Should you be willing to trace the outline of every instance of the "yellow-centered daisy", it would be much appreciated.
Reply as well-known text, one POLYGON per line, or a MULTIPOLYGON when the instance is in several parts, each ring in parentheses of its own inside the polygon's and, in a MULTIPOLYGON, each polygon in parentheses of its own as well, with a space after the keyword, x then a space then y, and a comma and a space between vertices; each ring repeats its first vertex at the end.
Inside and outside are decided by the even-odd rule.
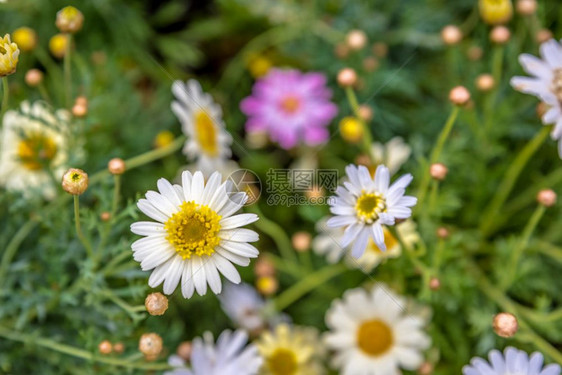
POLYGON ((136 241, 132 245, 135 260, 140 262, 142 270, 153 270, 149 280, 149 285, 154 288, 163 283, 163 291, 167 294, 173 293, 181 279, 181 288, 184 298, 190 298, 196 290, 201 296, 206 293, 208 285, 216 295, 222 291, 221 274, 236 285, 241 280, 237 270, 231 263, 247 267, 251 258, 258 257, 258 250, 248 243, 259 240, 256 232, 241 227, 257 220, 257 214, 233 214, 243 206, 247 199, 246 192, 230 193, 231 182, 222 182, 221 174, 217 172, 213 173, 205 185, 203 174, 199 171, 193 174, 185 170, 182 174, 182 185, 173 185, 165 179, 160 179, 157 184, 159 192, 148 191, 145 199, 141 199, 137 204, 140 210, 156 222, 136 222, 131 225, 131 232, 145 237, 136 241))

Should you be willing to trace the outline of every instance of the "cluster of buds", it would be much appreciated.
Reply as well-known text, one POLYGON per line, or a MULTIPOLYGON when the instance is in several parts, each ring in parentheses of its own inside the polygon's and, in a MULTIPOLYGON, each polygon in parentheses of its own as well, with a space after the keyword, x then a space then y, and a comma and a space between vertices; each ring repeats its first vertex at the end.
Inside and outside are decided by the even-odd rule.
POLYGON ((153 293, 148 295, 145 300, 145 305, 146 309, 149 313, 151 315, 155 316, 164 314, 168 308, 168 300, 166 296, 159 292, 153 293))
POLYGON ((118 342, 113 344, 108 340, 104 340, 98 344, 98 350, 100 354, 107 355, 108 355, 112 353, 120 354, 124 352, 124 345, 122 342, 118 342))
POLYGON ((151 361, 156 360, 162 351, 163 343, 162 338, 158 334, 154 333, 146 333, 141 336, 139 342, 139 350, 144 356, 146 360, 151 361))

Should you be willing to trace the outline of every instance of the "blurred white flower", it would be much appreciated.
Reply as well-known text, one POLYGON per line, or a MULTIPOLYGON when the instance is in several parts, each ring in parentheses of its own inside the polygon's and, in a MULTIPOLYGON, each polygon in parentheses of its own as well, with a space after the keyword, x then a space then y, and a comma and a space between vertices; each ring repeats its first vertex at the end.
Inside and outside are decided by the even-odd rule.
POLYGON ((377 142, 372 144, 371 152, 377 164, 382 164, 387 166, 391 175, 394 175, 409 158, 411 154, 411 147, 405 143, 401 137, 395 137, 384 144, 377 142))
POLYGON ((328 220, 327 225, 331 227, 345 227, 345 231, 341 241, 341 246, 346 247, 353 242, 351 253, 354 258, 359 258, 365 251, 371 238, 381 251, 386 251, 385 239, 383 226, 395 225, 395 219, 408 219, 411 215, 411 207, 416 204, 417 198, 404 195, 405 189, 412 180, 412 176, 408 174, 401 177, 390 186, 390 174, 388 168, 383 165, 378 165, 374 178, 365 166, 348 165, 346 171, 349 181, 344 182, 344 186, 339 186, 336 190, 337 196, 330 201, 330 210, 335 216, 328 220))
POLYGON ((182 131, 187 137, 183 151, 191 160, 196 160, 197 170, 202 171, 207 177, 216 170, 220 170, 222 165, 230 158, 231 152, 232 136, 226 131, 222 116, 222 110, 209 94, 203 92, 199 83, 195 80, 190 80, 186 83, 179 81, 173 82, 172 91, 176 99, 170 107, 182 124, 182 131))
POLYGON ((544 125, 555 124, 551 133, 551 137, 555 140, 558 140, 558 152, 562 159, 562 47, 556 40, 552 39, 540 45, 540 51, 541 59, 529 54, 521 54, 518 59, 525 71, 534 77, 526 77, 516 76, 511 79, 511 85, 517 90, 537 97, 551 107, 542 117, 544 125))
POLYGON ((503 354, 497 350, 492 350, 489 354, 489 363, 480 358, 473 358, 471 364, 463 367, 463 375, 508 375, 512 374, 523 375, 559 375, 561 371, 561 367, 556 364, 551 364, 543 368, 543 363, 544 359, 542 353, 536 352, 530 356, 525 352, 512 347, 507 347, 503 354))
POLYGON ((257 214, 233 214, 241 208, 247 199, 246 193, 241 192, 229 194, 231 182, 223 182, 220 173, 215 172, 205 184, 202 172, 191 173, 186 171, 182 175, 182 185, 173 185, 165 179, 160 179, 157 184, 159 192, 148 191, 145 199, 139 200, 137 204, 140 210, 156 222, 148 221, 135 222, 131 226, 131 232, 145 237, 136 241, 132 244, 134 259, 140 263, 143 270, 153 270, 148 282, 153 288, 163 283, 163 291, 167 294, 173 293, 181 279, 181 288, 184 298, 191 298, 195 289, 201 296, 207 292, 207 283, 215 294, 221 293, 222 287, 220 273, 233 283, 241 282, 240 275, 232 263, 244 266, 249 265, 250 259, 258 256, 258 250, 247 242, 258 241, 258 233, 241 227, 257 220, 257 214))
POLYGON ((54 112, 43 102, 38 101, 32 104, 26 101, 21 104, 20 110, 10 110, 4 114, 0 156, 0 184, 9 190, 22 191, 26 196, 30 196, 35 188, 47 198, 54 198, 56 191, 53 179, 58 182, 67 168, 65 164, 68 158, 67 139, 65 132, 70 116, 66 110, 59 110, 54 112))
POLYGON ((359 288, 346 291, 342 300, 335 300, 326 314, 326 324, 331 331, 325 335, 325 341, 329 348, 336 352, 332 360, 333 366, 338 369, 340 374, 347 375, 391 375, 400 374, 400 368, 412 371, 417 369, 423 363, 424 358, 421 352, 430 346, 430 339, 423 329, 425 322, 420 316, 405 313, 406 303, 402 297, 396 295, 379 284, 375 286, 371 293, 359 288))
POLYGON ((265 327, 266 323, 264 317, 265 302, 256 290, 250 285, 242 283, 237 285, 233 284, 226 285, 222 293, 218 296, 223 310, 230 318, 234 322, 240 327, 251 332, 253 332, 265 327))

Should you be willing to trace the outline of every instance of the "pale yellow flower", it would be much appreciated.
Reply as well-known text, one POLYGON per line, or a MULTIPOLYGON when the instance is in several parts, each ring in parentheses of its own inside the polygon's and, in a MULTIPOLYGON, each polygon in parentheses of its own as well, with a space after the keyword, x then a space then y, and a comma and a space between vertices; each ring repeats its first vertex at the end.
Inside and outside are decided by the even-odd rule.
POLYGON ((10 35, 6 34, 3 38, 0 38, 0 77, 3 77, 15 73, 18 62, 20 50, 18 48, 18 44, 11 42, 10 35))
POLYGON ((36 32, 32 29, 28 27, 22 27, 15 30, 12 34, 13 40, 22 51, 31 51, 36 47, 37 43, 37 36, 36 32))
POLYGON ((479 6, 480 14, 482 18, 486 23, 491 24, 500 24, 508 22, 512 17, 513 12, 513 8, 511 0, 479 0, 479 6))

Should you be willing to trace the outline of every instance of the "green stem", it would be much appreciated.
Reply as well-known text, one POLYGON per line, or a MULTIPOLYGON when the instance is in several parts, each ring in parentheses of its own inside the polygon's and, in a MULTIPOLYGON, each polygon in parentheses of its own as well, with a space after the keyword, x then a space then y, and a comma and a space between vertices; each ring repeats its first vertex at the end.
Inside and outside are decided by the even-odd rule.
POLYGON ((377 163, 375 162, 374 156, 371 151, 372 143, 372 137, 371 132, 368 126, 365 122, 360 115, 359 110, 359 104, 355 93, 352 87, 346 87, 345 91, 350 106, 356 118, 360 123, 363 128, 363 132, 362 143, 363 152, 367 155, 373 164, 377 163))
POLYGON ((418 202, 415 209, 416 212, 420 210, 423 206, 423 205, 431 179, 430 172, 430 168, 432 164, 436 163, 439 158, 445 144, 457 118, 460 108, 459 106, 454 106, 439 136, 430 156, 429 163, 426 167, 418 192, 418 202))
POLYGON ((112 205, 111 218, 115 218, 114 217, 117 211, 119 202, 120 194, 121 180, 121 176, 119 175, 114 175, 114 181, 113 200, 112 205))
POLYGON ((4 277, 8 269, 8 267, 16 252, 20 245, 23 241, 31 232, 34 228, 37 222, 36 220, 30 219, 21 227, 8 244, 5 250, 1 260, 0 267, 0 285, 4 286, 4 277))
POLYGON ((10 340, 22 342, 31 345, 36 345, 78 358, 90 361, 93 361, 110 365, 133 369, 148 370, 170 370, 172 367, 166 363, 139 363, 131 362, 118 358, 106 356, 98 356, 88 351, 71 346, 59 343, 53 340, 42 338, 16 331, 0 326, 0 336, 10 340))
MULTIPOLYGON (((2 120, 3 116, 6 111, 8 107, 9 99, 9 86, 8 79, 6 76, 2 78, 3 93, 2 106, 0 112, 0 121, 2 120)), ((2 123, 0 123, 0 128, 2 125, 2 123)))
POLYGON ((347 270, 346 266, 342 264, 338 264, 329 266, 319 270, 307 276, 297 283, 287 289, 276 298, 274 299, 274 303, 278 311, 282 311, 303 296, 309 292, 325 283, 329 280, 347 270))
POLYGON ((72 33, 66 33, 67 39, 66 49, 64 57, 64 67, 65 89, 65 93, 66 105, 69 110, 72 108, 72 80, 71 57, 72 33))
POLYGON ((544 126, 540 132, 521 150, 507 171, 494 196, 490 204, 482 216, 483 220, 480 229, 484 236, 491 234, 497 216, 499 212, 512 190, 518 177, 529 160, 547 138, 551 130, 551 126, 544 126))
POLYGON ((91 246, 89 242, 84 235, 81 229, 80 219, 79 206, 79 195, 75 195, 73 196, 74 200, 74 206, 75 226, 78 238, 86 249, 91 260, 92 258, 93 260, 93 251, 91 246))

